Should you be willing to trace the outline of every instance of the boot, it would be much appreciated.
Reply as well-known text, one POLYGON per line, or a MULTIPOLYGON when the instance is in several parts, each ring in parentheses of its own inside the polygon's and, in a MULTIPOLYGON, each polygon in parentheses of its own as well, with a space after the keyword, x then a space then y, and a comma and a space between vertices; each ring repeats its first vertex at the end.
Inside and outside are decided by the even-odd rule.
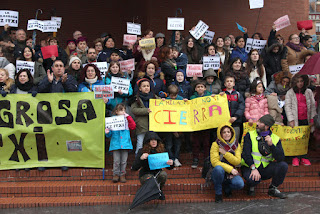
POLYGON ((121 175, 123 176, 120 176, 120 182, 122 183, 126 183, 126 180, 125 175, 121 175))
POLYGON ((269 195, 273 197, 277 197, 281 199, 285 199, 286 198, 285 194, 281 193, 277 188, 276 186, 272 185, 269 186, 268 195, 269 195))
POLYGON ((196 169, 198 165, 199 160, 196 158, 195 159, 194 157, 193 162, 191 166, 191 168, 196 169))
POLYGON ((117 183, 119 180, 119 175, 113 175, 112 181, 115 183, 117 183))
POLYGON ((216 193, 215 197, 215 201, 216 203, 220 203, 224 201, 223 200, 222 195, 217 195, 216 193))

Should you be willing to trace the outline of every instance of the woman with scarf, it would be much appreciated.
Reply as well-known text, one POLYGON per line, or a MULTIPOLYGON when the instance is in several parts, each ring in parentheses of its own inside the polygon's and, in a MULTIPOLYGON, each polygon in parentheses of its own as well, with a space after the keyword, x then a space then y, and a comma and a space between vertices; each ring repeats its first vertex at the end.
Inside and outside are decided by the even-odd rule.
POLYGON ((163 47, 160 51, 160 58, 162 62, 161 65, 161 71, 164 73, 165 77, 166 84, 167 88, 174 80, 176 75, 177 68, 177 65, 174 59, 173 60, 173 55, 172 48, 167 47, 163 47))
POLYGON ((10 91, 10 93, 19 94, 24 94, 31 93, 36 96, 37 90, 36 86, 33 85, 33 78, 29 70, 30 69, 21 69, 16 75, 15 82, 16 83, 12 85, 10 91))
POLYGON ((223 201, 222 196, 222 187, 223 185, 226 197, 230 197, 232 194, 232 190, 239 190, 244 187, 244 183, 242 178, 241 178, 236 166, 240 164, 241 160, 242 147, 241 146, 236 139, 234 129, 230 125, 225 125, 218 128, 217 134, 218 138, 212 145, 210 151, 210 159, 211 163, 214 168, 207 173, 211 178, 214 184, 215 194, 215 202, 219 203, 223 201))
POLYGON ((78 87, 78 91, 81 92, 93 92, 94 90, 94 86, 97 85, 104 85, 100 74, 100 70, 93 64, 87 64, 82 70, 80 74, 80 82, 81 82, 78 87))
POLYGON ((79 83, 83 82, 80 79, 80 75, 82 68, 82 64, 80 58, 79 58, 76 56, 71 56, 69 60, 69 68, 67 69, 67 73, 72 76, 73 76, 75 80, 79 83))
POLYGON ((246 43, 244 38, 241 36, 237 36, 235 39, 236 46, 232 51, 231 56, 230 54, 230 59, 232 60, 237 57, 239 57, 242 61, 243 62, 247 61, 248 57, 248 55, 245 51, 245 47, 246 43))
POLYGON ((201 57, 202 56, 204 52, 204 48, 198 44, 194 38, 190 36, 184 40, 184 41, 182 45, 182 52, 187 55, 188 59, 188 64, 199 64, 201 57))

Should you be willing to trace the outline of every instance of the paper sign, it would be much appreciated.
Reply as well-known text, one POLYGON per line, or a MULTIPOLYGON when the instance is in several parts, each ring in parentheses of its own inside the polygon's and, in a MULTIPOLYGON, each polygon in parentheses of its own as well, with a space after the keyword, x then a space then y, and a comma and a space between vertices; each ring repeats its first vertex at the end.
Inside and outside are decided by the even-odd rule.
POLYGON ((215 32, 207 30, 205 33, 205 35, 204 39, 208 41, 209 44, 211 44, 215 34, 215 32))
POLYGON ((141 24, 127 22, 127 33, 130 34, 141 35, 141 24))
POLYGON ((155 38, 150 38, 146 39, 142 39, 139 41, 139 45, 141 48, 146 50, 155 49, 156 45, 155 44, 155 38))
POLYGON ((33 77, 34 75, 34 64, 36 63, 32 62, 19 60, 16 60, 16 69, 17 73, 22 69, 28 69, 30 72, 33 77))
POLYGON ((93 88, 95 99, 101 99, 103 98, 114 99, 114 93, 113 89, 111 85, 94 85, 94 88, 93 88))
POLYGON ((167 164, 168 159, 169 161, 169 156, 167 152, 162 153, 152 154, 148 155, 148 161, 150 170, 162 169, 163 168, 169 167, 171 166, 167 164))
POLYGON ((236 23, 238 28, 241 32, 245 32, 244 28, 242 26, 237 23, 236 23))
POLYGON ((58 57, 58 50, 57 45, 53 45, 49 46, 41 47, 41 51, 43 56, 43 59, 47 59, 52 57, 53 56, 58 57))
POLYGON ((120 89, 124 94, 128 94, 129 93, 130 81, 131 80, 117 77, 112 77, 111 80, 111 84, 114 90, 114 92, 118 92, 120 89))
POLYGON ((276 31, 280 31, 279 30, 291 25, 288 15, 284 15, 286 16, 283 16, 277 19, 274 23, 274 24, 276 27, 276 31))
POLYGON ((196 39, 198 40, 208 29, 209 27, 207 24, 200 20, 196 26, 194 30, 191 30, 189 31, 192 36, 196 39))
POLYGON ((5 10, 0 10, 0 26, 5 26, 7 24, 11 27, 18 27, 19 17, 19 12, 15 11, 5 10))
POLYGON ((250 38, 247 38, 247 44, 246 42, 245 52, 249 53, 251 49, 257 49, 261 54, 261 52, 264 48, 267 42, 267 40, 258 40, 250 38))
POLYGON ((263 8, 264 4, 264 0, 249 0, 250 9, 252 9, 263 8))
POLYGON ((57 28, 60 29, 62 21, 62 17, 53 17, 52 15, 51 19, 52 21, 56 21, 57 24, 57 28))
POLYGON ((186 71, 187 77, 191 77, 195 76, 198 77, 203 77, 202 68, 203 70, 203 65, 201 64, 187 64, 187 69, 186 71))
POLYGON ((290 71, 292 75, 294 75, 300 71, 304 65, 305 64, 297 64, 299 65, 295 65, 289 66, 289 71, 290 71))
POLYGON ((134 58, 130 59, 121 61, 119 61, 121 70, 123 72, 131 71, 135 70, 135 63, 134 65, 135 61, 134 58))
POLYGON ((106 117, 105 120, 105 128, 107 128, 113 131, 125 130, 125 119, 124 115, 120 115, 118 116, 106 117))
POLYGON ((136 43, 137 39, 137 35, 134 35, 124 34, 123 40, 123 44, 124 46, 133 45, 136 43))
POLYGON ((168 16, 167 25, 167 30, 182 30, 183 32, 184 28, 184 20, 185 22, 184 18, 169 18, 168 16))
POLYGON ((70 141, 66 141, 67 148, 68 152, 72 152, 77 151, 81 152, 82 150, 82 145, 81 140, 74 140, 70 141))
POLYGON ((38 30, 42 32, 57 32, 57 23, 56 21, 48 20, 44 21, 32 19, 30 20, 28 20, 27 29, 28 30, 38 30))
MULTIPOLYGON (((89 64, 93 64, 100 70, 100 74, 102 78, 104 78, 106 73, 107 73, 109 65, 107 62, 93 62, 89 64)), ((83 64, 83 68, 84 67, 88 64, 83 64)))
POLYGON ((204 56, 203 59, 203 70, 208 70, 209 68, 213 68, 214 70, 218 70, 220 67, 220 57, 218 56, 204 56))
POLYGON ((317 41, 317 35, 315 34, 313 35, 312 36, 312 43, 316 43, 317 41))

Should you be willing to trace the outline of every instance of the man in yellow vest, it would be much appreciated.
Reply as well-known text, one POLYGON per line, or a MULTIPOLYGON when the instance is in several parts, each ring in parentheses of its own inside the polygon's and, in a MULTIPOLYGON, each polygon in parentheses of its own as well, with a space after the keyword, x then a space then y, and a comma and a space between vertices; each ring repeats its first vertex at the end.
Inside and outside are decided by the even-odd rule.
POLYGON ((241 169, 243 177, 244 177, 249 188, 248 191, 248 195, 255 195, 254 186, 260 183, 261 180, 266 180, 272 178, 272 181, 269 187, 268 193, 270 196, 277 197, 283 199, 287 197, 276 188, 282 184, 285 178, 288 168, 288 164, 284 160, 285 157, 280 138, 276 135, 271 132, 270 128, 275 122, 272 116, 268 114, 261 117, 257 123, 256 130, 248 132, 244 138, 243 150, 242 155, 242 167, 241 169))

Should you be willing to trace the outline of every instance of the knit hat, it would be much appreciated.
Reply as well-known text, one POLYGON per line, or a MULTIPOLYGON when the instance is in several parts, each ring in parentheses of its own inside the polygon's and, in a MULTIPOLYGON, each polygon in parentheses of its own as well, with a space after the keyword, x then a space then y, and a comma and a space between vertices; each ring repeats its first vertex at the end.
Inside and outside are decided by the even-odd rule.
POLYGON ((165 38, 165 35, 162 33, 157 33, 155 37, 156 38, 165 38))
POLYGON ((71 66, 72 62, 76 60, 79 60, 81 65, 81 61, 79 57, 75 56, 71 56, 70 60, 69 61, 69 66, 71 66))
POLYGON ((83 36, 79 37, 76 41, 76 45, 77 44, 82 41, 86 41, 87 43, 87 38, 83 36))
POLYGON ((266 125, 270 127, 274 125, 275 121, 273 117, 269 114, 267 114, 263 116, 259 119, 260 122, 265 124, 266 125))

